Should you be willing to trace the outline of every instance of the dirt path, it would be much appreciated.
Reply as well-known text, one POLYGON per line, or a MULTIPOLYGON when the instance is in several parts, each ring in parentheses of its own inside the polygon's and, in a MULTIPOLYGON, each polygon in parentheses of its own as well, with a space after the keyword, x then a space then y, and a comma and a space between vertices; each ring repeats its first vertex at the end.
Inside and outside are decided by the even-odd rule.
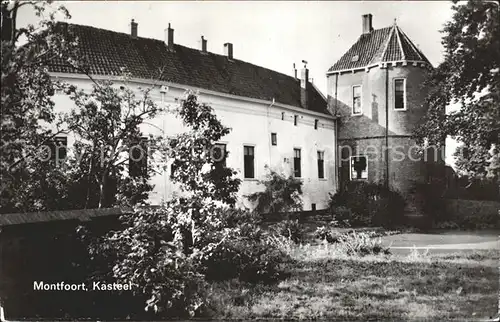
POLYGON ((415 233, 402 234, 382 237, 382 243, 397 252, 404 252, 413 249, 428 249, 433 252, 443 252, 480 249, 496 249, 500 250, 500 240, 497 232, 444 232, 442 233, 429 234, 415 233))

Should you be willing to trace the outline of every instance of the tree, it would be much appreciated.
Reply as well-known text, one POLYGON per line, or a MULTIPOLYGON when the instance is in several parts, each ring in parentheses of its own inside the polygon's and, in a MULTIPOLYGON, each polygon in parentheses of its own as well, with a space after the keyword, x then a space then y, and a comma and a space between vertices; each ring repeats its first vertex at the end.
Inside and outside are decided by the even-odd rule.
POLYGON ((73 204, 73 208, 95 208, 110 207, 116 205, 126 205, 133 206, 145 202, 153 186, 147 182, 151 176, 160 166, 158 160, 163 158, 155 153, 155 146, 159 145, 163 139, 162 135, 145 137, 139 126, 160 115, 166 110, 162 107, 157 105, 150 97, 150 92, 154 86, 146 89, 139 88, 140 97, 136 97, 134 90, 130 88, 125 76, 125 86, 119 88, 109 81, 96 82, 91 93, 87 94, 83 90, 78 91, 72 87, 68 87, 68 93, 77 106, 63 117, 64 123, 77 138, 75 145, 75 151, 67 162, 66 167, 71 179, 68 188, 73 186, 75 194, 68 196, 73 204))
POLYGON ((498 148, 493 150, 495 155, 491 156, 488 151, 500 142, 500 65, 500 17, 497 3, 493 2, 469 0, 466 4, 458 4, 454 1, 452 20, 447 23, 442 31, 444 35, 442 40, 445 50, 444 60, 437 68, 430 72, 424 84, 429 90, 426 102, 429 108, 423 123, 416 132, 421 144, 427 139, 430 144, 441 145, 447 136, 451 136, 461 142, 466 153, 462 153, 457 167, 473 176, 485 176, 492 160, 498 159, 498 148), (451 103, 456 103, 460 105, 460 110, 444 115, 445 107, 451 103))
POLYGON ((281 174, 269 169, 266 180, 260 181, 259 183, 265 185, 265 190, 261 192, 257 192, 248 196, 249 201, 257 202, 256 211, 260 213, 272 213, 294 211, 302 210, 302 201, 300 197, 302 193, 302 181, 290 175, 288 178, 281 174))
MULTIPOLYGON (((40 164, 35 156, 40 152, 38 148, 49 143, 58 134, 59 129, 54 130, 47 125, 55 122, 54 104, 51 98, 54 93, 55 82, 52 81, 46 67, 49 61, 56 58, 69 65, 78 67, 75 57, 75 40, 69 32, 64 32, 55 21, 56 14, 61 13, 66 19, 71 17, 63 5, 52 11, 49 5, 53 1, 7 1, 1 0, 2 29, 1 56, 2 73, 1 80, 1 129, 2 137, 0 149, 0 176, 1 180, 0 201, 0 212, 27 211, 42 210, 46 208, 45 202, 47 197, 40 188, 61 175, 58 173, 47 175, 54 169, 48 163, 40 164), (29 25, 24 28, 18 28, 16 24, 18 10, 25 6, 31 6, 40 19, 37 26, 29 25), (24 44, 20 46, 20 40, 24 40, 24 44)), ((53 189, 59 190, 58 186, 53 189)))
POLYGON ((198 102, 197 96, 193 93, 188 93, 174 112, 182 121, 189 131, 170 137, 164 145, 158 143, 158 149, 173 161, 172 179, 178 183, 182 192, 181 197, 170 200, 158 208, 138 208, 132 214, 123 216, 124 229, 110 234, 103 240, 93 244, 93 253, 102 255, 112 263, 113 269, 108 279, 134 283, 134 294, 141 299, 145 297, 147 310, 164 313, 171 316, 199 314, 199 310, 206 302, 206 297, 203 293, 203 277, 198 266, 202 257, 225 240, 217 234, 224 231, 224 219, 220 214, 223 209, 234 206, 240 180, 234 177, 235 171, 220 164, 214 156, 215 143, 229 133, 230 129, 224 126, 216 116, 210 106, 198 102))

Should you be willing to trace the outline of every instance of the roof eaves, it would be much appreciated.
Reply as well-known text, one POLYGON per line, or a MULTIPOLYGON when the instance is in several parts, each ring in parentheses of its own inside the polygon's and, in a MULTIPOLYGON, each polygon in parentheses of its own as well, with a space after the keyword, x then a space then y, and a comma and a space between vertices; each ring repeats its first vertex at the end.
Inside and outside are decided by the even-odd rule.
POLYGON ((356 68, 341 69, 328 71, 326 74, 327 76, 330 75, 339 73, 352 72, 370 69, 376 67, 380 65, 380 63, 374 63, 366 66, 354 67, 356 68))

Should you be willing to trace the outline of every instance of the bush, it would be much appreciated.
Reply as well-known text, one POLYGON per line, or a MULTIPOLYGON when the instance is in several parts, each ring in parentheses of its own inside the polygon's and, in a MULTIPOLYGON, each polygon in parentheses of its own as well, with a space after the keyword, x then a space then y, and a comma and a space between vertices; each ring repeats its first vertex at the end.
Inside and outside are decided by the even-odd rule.
POLYGON ((272 229, 275 234, 282 236, 291 240, 296 243, 302 241, 304 234, 302 226, 299 224, 298 220, 284 220, 272 226, 272 229))
POLYGON ((340 234, 332 229, 332 228, 327 227, 324 226, 316 228, 316 229, 314 233, 315 238, 318 239, 325 241, 329 243, 335 243, 339 242, 339 238, 340 234))
POLYGON ((373 237, 373 232, 369 233, 362 232, 358 233, 354 231, 346 233, 339 236, 338 244, 338 248, 340 252, 344 253, 349 256, 355 255, 362 256, 373 254, 373 255, 384 254, 390 254, 389 248, 385 247, 381 244, 381 240, 373 237))
POLYGON ((437 181, 432 183, 415 183, 412 192, 417 196, 420 201, 421 205, 421 209, 424 213, 429 218, 434 221, 441 221, 449 219, 449 215, 446 211, 445 205, 442 197, 444 193, 445 189, 444 185, 441 181, 437 181))
POLYGON ((493 229, 500 228, 500 216, 496 214, 492 213, 493 214, 476 215, 472 215, 444 222, 438 222, 435 226, 442 229, 446 228, 450 229, 457 228, 467 230, 493 229), (453 227, 442 227, 447 223, 453 227))
POLYGON ((227 228, 220 232, 216 233, 217 237, 212 237, 213 241, 220 240, 222 242, 212 242, 204 249, 204 253, 200 258, 200 267, 207 280, 212 281, 228 280, 236 278, 242 281, 256 283, 262 282, 268 284, 280 279, 283 275, 281 270, 281 266, 286 260, 288 256, 266 238, 262 230, 258 227, 249 230, 251 225, 245 223, 236 228, 227 228))
POLYGON ((387 188, 382 184, 363 182, 355 182, 353 181, 348 183, 344 189, 331 197, 329 204, 328 210, 336 220, 346 220, 348 216, 348 221, 353 227, 360 226, 378 226, 391 227, 399 225, 403 223, 405 203, 404 198, 398 193, 387 188))
POLYGON ((350 222, 353 218, 353 212, 348 208, 344 206, 333 206, 327 210, 332 217, 332 221, 331 225, 335 227, 350 227, 350 222))
POLYGON ((266 179, 258 182, 265 186, 265 190, 261 192, 257 192, 247 196, 250 201, 257 203, 255 210, 260 213, 273 213, 294 211, 298 211, 302 210, 302 201, 300 197, 302 194, 302 181, 292 176, 287 177, 273 170, 269 170, 266 179))

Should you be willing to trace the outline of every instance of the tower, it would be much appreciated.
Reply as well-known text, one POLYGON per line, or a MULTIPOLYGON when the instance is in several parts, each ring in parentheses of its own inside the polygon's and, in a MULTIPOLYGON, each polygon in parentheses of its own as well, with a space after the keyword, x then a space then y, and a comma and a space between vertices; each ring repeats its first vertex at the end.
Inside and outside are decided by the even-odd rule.
POLYGON ((421 86, 427 71, 433 67, 425 56, 396 23, 386 28, 374 29, 372 25, 372 14, 362 15, 362 32, 358 39, 352 46, 327 72, 329 106, 339 118, 338 148, 340 188, 350 181, 365 181, 382 183, 408 197, 416 183, 428 182, 432 174, 430 170, 435 164, 445 164, 441 149, 430 149, 423 154, 419 153, 413 134, 426 112, 425 100, 426 92, 421 86))

